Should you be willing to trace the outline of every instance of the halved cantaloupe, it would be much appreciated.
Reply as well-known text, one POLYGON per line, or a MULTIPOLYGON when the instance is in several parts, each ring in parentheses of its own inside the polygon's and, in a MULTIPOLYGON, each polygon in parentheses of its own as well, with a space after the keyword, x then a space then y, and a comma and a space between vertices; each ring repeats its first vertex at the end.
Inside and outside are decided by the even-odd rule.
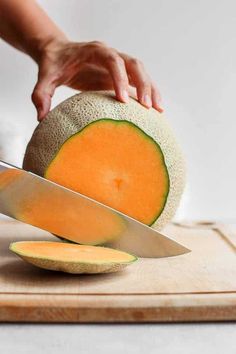
POLYGON ((115 100, 113 92, 83 92, 67 99, 52 110, 36 129, 27 147, 23 165, 24 169, 31 171, 82 193, 110 206, 160 230, 171 220, 177 209, 185 184, 185 165, 182 153, 166 118, 154 109, 147 109, 130 97, 128 104, 124 104, 115 100))
POLYGON ((10 250, 12 251, 26 261, 40 268, 76 274, 87 273, 106 273, 115 272, 120 270, 136 261, 137 257, 124 252, 105 247, 88 246, 57 242, 41 241, 22 241, 20 242, 15 242, 10 244, 10 250))
POLYGON ((48 167, 45 174, 46 178, 73 190, 95 199, 140 221, 148 225, 153 224, 160 214, 164 207, 169 189, 169 178, 163 155, 160 148, 157 143, 131 122, 108 119, 101 119, 87 125, 84 129, 72 136, 62 145, 57 154, 48 167))

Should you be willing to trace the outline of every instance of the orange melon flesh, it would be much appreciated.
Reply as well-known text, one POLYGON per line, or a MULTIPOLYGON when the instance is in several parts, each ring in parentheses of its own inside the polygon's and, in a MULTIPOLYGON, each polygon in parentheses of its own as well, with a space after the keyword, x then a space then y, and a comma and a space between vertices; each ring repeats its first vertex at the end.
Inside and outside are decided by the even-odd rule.
POLYGON ((8 187, 20 177, 22 176, 22 172, 21 170, 13 169, 8 169, 6 170, 2 170, 4 171, 0 172, 0 190, 8 187))
POLYGON ((74 274, 93 273, 109 273, 119 271, 136 261, 137 257, 124 252, 108 248, 102 247, 79 245, 56 242, 42 241, 24 241, 22 242, 15 242, 10 245, 10 249, 24 260, 29 263, 40 268, 57 271, 61 271, 74 274))
POLYGON ((101 244, 113 240, 124 232, 127 226, 124 218, 113 211, 91 202, 84 198, 79 198, 69 191, 59 188, 55 188, 54 184, 48 183, 46 185, 39 180, 31 184, 31 180, 24 171, 13 169, 0 172, 1 207, 13 216, 19 220, 41 228, 51 232, 61 237, 77 243, 86 244, 101 244))
POLYGON ((125 262, 130 262, 136 259, 136 257, 124 252, 105 247, 91 246, 57 242, 43 241, 24 241, 20 242, 16 242, 12 244, 11 249, 16 253, 30 257, 55 260, 67 262, 97 263, 99 262, 104 263, 125 262))
POLYGON ((140 221, 148 225, 154 223, 164 208, 169 190, 169 178, 163 155, 160 146, 150 137, 134 124, 127 121, 107 119, 101 119, 88 125, 79 132, 67 139, 49 165, 45 173, 45 178, 55 182, 75 191, 79 192, 111 207, 140 221))
POLYGON ((72 198, 71 194, 65 194, 63 190, 58 190, 53 188, 44 190, 43 186, 39 184, 37 189, 37 193, 30 190, 21 203, 16 203, 18 208, 15 212, 18 219, 47 230, 63 238, 82 244, 89 244, 93 245, 100 244, 113 240, 126 230, 126 224, 124 218, 113 211, 87 201, 87 199, 77 198, 72 198))

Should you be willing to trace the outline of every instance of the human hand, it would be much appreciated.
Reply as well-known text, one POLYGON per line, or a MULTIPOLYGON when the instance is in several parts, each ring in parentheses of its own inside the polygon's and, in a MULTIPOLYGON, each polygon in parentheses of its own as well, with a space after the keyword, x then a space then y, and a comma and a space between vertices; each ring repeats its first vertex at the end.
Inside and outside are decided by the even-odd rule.
POLYGON ((125 103, 129 101, 129 86, 136 88, 137 96, 138 101, 144 106, 148 108, 152 107, 162 113, 160 94, 158 90, 146 72, 143 64, 138 60, 109 47, 103 43, 98 41, 77 43, 71 42, 66 40, 61 42, 53 40, 45 45, 37 62, 39 66, 38 80, 32 95, 32 100, 38 112, 38 120, 41 121, 50 110, 52 97, 55 91, 56 87, 63 85, 83 91, 88 90, 114 90, 118 100, 125 103))

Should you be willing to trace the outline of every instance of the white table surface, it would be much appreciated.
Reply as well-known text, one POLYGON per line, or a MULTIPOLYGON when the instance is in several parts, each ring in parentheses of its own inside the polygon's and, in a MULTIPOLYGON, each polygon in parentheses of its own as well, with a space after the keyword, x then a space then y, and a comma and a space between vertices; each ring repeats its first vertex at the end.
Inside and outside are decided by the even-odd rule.
POLYGON ((195 324, 143 324, 139 325, 131 324, 92 325, 68 324, 0 324, 0 352, 3 354, 36 354, 40 353, 51 354, 69 353, 88 354, 92 353, 101 354, 117 354, 140 354, 202 354, 236 354, 236 323, 197 323, 195 324))

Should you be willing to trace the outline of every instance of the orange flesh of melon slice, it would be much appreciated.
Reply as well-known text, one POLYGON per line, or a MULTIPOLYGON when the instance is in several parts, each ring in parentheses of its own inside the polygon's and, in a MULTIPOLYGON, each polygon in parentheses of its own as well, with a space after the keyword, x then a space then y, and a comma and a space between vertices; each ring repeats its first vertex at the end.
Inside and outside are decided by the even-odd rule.
POLYGON ((14 203, 19 206, 16 212, 18 219, 47 230, 61 237, 77 243, 95 245, 104 243, 113 240, 121 234, 126 228, 126 224, 124 218, 113 211, 96 204, 90 203, 87 199, 77 198, 73 198, 70 193, 68 194, 64 192, 64 189, 54 189, 53 184, 50 191, 48 186, 45 190, 43 185, 39 184, 35 192, 29 189, 28 193, 20 203, 14 203))
POLYGON ((91 202, 85 198, 80 198, 75 194, 62 188, 55 188, 54 183, 42 183, 41 179, 32 180, 31 176, 20 170, 10 169, 0 173, 0 192, 1 207, 14 217, 19 220, 41 228, 51 232, 63 238, 82 244, 101 244, 114 239, 124 232, 127 226, 124 218, 116 213, 112 210, 105 208, 99 204, 91 202))
POLYGON ((148 225, 154 223, 162 211, 165 205, 169 189, 169 178, 163 155, 159 145, 139 128, 135 125, 127 121, 120 121, 109 119, 101 119, 88 125, 83 129, 66 140, 48 167, 44 177, 68 188, 81 193, 132 217, 148 225))
POLYGON ((21 170, 13 169, 9 169, 5 170, 4 169, 1 173, 0 171, 0 190, 8 187, 20 177, 21 177, 22 173, 22 171, 21 170))
POLYGON ((23 241, 21 242, 16 242, 11 244, 10 249, 14 252, 20 255, 29 257, 60 261, 65 262, 72 262, 87 263, 91 264, 96 263, 121 263, 132 262, 136 260, 136 257, 127 253, 109 248, 103 247, 80 245, 65 243, 45 241, 23 241))

